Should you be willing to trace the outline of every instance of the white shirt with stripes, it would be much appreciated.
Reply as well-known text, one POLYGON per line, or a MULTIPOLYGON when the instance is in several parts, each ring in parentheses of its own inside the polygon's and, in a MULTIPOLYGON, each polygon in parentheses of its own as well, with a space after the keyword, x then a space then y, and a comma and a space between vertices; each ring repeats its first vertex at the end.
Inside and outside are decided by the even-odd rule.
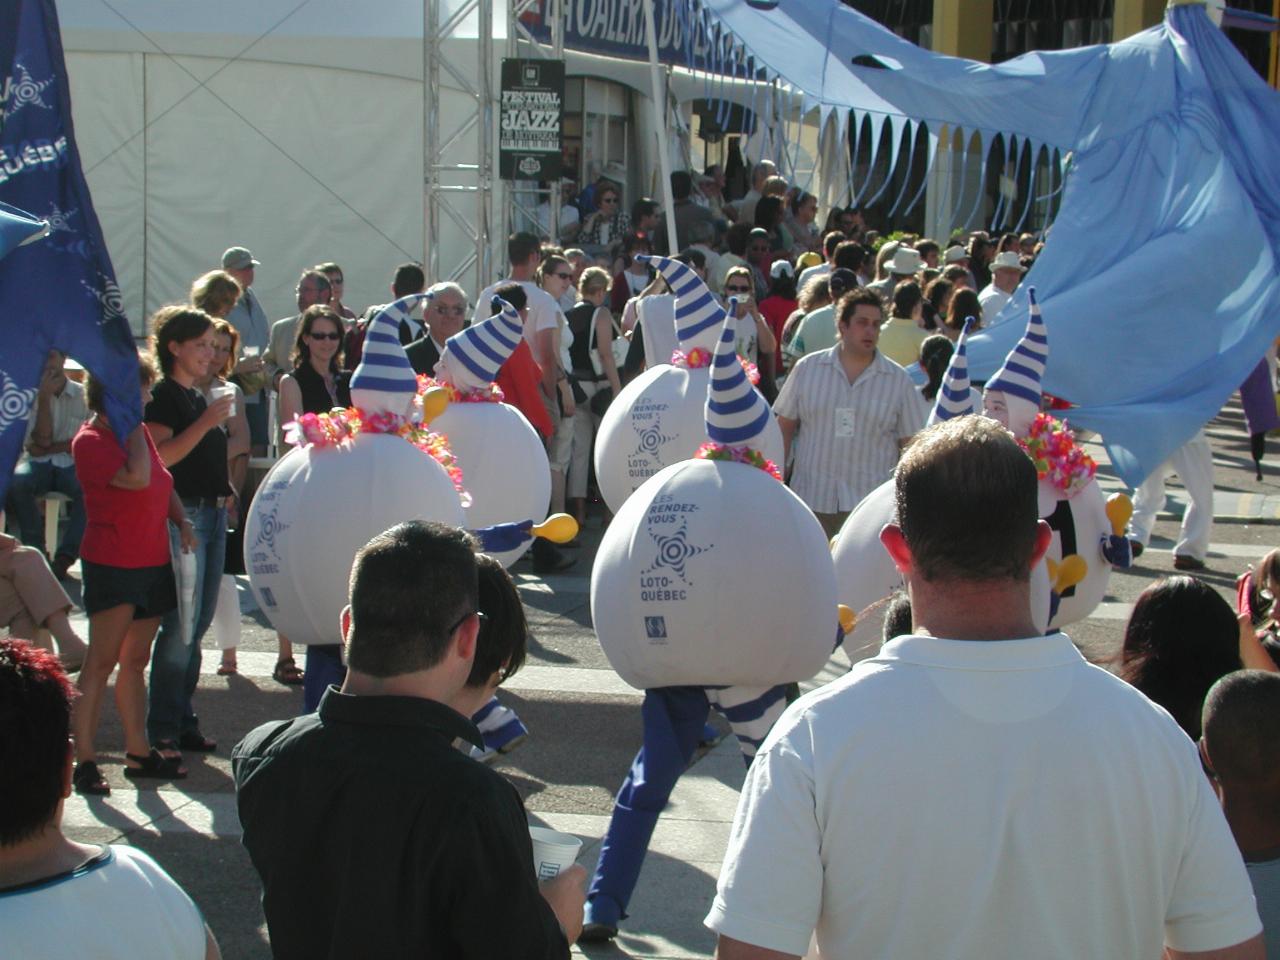
POLYGON ((839 346, 803 357, 795 364, 774 404, 775 415, 799 422, 793 439, 794 465, 790 486, 815 513, 834 513, 852 510, 860 500, 891 476, 899 457, 900 443, 920 430, 925 423, 919 396, 907 371, 877 351, 870 365, 850 383, 840 362, 839 346))

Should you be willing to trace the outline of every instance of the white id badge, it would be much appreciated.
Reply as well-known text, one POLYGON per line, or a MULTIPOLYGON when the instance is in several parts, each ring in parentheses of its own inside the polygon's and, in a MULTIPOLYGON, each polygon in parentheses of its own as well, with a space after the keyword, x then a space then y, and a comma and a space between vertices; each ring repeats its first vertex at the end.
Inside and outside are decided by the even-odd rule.
POLYGON ((835 437, 840 438, 850 438, 855 435, 856 415, 855 410, 851 408, 836 408, 835 413, 835 437))

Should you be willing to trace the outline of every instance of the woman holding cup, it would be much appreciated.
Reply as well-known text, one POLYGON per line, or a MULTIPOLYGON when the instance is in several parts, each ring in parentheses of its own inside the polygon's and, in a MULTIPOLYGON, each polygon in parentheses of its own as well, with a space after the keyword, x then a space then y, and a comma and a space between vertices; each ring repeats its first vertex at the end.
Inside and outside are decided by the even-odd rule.
MULTIPOLYGON (((231 491, 228 464, 228 435, 220 428, 231 416, 235 396, 227 393, 207 402, 196 386, 207 377, 215 355, 215 321, 205 312, 189 307, 163 307, 154 317, 153 352, 163 375, 146 409, 145 420, 163 461, 173 475, 175 490, 184 507, 185 523, 195 535, 194 596, 189 615, 191 634, 187 636, 178 610, 167 614, 161 624, 153 658, 147 727, 152 744, 168 757, 180 756, 180 751, 213 752, 217 743, 202 736, 191 702, 200 673, 200 640, 212 620, 224 567, 227 505, 231 491)), ((178 528, 170 525, 172 555, 178 556, 178 528)))

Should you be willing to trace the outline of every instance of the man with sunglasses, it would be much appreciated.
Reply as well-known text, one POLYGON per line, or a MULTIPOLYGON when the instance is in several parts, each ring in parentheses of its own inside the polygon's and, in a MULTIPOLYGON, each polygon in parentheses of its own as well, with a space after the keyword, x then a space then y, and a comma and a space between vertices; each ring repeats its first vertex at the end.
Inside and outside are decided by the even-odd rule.
POLYGON ((458 284, 451 282, 440 282, 431 286, 427 292, 433 297, 425 305, 423 313, 425 324, 425 332, 405 348, 406 354, 415 373, 431 375, 448 339, 463 329, 466 324, 467 299, 464 289, 458 284))
POLYGON ((455 738, 480 745, 480 734, 457 709, 469 710, 475 696, 467 687, 478 652, 480 617, 475 543, 464 530, 415 520, 389 529, 361 548, 355 558, 342 628, 350 666, 342 690, 330 687, 315 714, 260 726, 235 748, 232 759, 244 843, 263 882, 263 903, 274 957, 285 959, 330 956, 492 958, 565 958, 581 927, 585 871, 578 865, 541 884, 537 882, 526 815, 516 790, 504 778, 453 748, 455 738))

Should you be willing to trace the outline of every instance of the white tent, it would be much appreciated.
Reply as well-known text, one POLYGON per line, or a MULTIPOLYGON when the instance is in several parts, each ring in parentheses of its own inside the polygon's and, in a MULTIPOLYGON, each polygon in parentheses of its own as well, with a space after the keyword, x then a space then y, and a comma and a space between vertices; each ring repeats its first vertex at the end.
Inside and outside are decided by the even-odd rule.
MULTIPOLYGON (((156 306, 185 297, 194 276, 217 266, 223 248, 244 244, 262 261, 254 288, 273 318, 293 312, 293 287, 302 268, 328 259, 341 263, 347 276, 346 301, 356 308, 385 300, 392 269, 400 262, 423 259, 423 0, 386 0, 356 7, 343 0, 230 0, 193 4, 146 0, 60 0, 58 5, 73 100, 75 130, 88 180, 135 331, 156 306)), ((644 94, 649 84, 646 64, 568 53, 568 72, 623 83, 644 94)), ((638 162, 632 168, 633 189, 650 193, 658 184, 644 172, 656 169, 650 110, 636 111, 638 162)), ((470 109, 455 82, 442 70, 441 112, 446 118, 470 109)), ((453 224, 443 223, 434 242, 460 262, 468 244, 453 224)), ((494 72, 506 51, 504 3, 495 2, 494 72)), ((458 162, 474 162, 474 133, 461 136, 453 146, 458 162)), ((494 232, 501 234, 508 199, 495 183, 494 232)), ((491 237, 493 270, 504 267, 503 236, 491 237)), ((677 97, 683 102, 703 94, 702 84, 687 80, 677 97)), ((472 292, 491 280, 472 271, 461 280, 472 292)), ((479 42, 452 39, 464 61, 479 42)))

